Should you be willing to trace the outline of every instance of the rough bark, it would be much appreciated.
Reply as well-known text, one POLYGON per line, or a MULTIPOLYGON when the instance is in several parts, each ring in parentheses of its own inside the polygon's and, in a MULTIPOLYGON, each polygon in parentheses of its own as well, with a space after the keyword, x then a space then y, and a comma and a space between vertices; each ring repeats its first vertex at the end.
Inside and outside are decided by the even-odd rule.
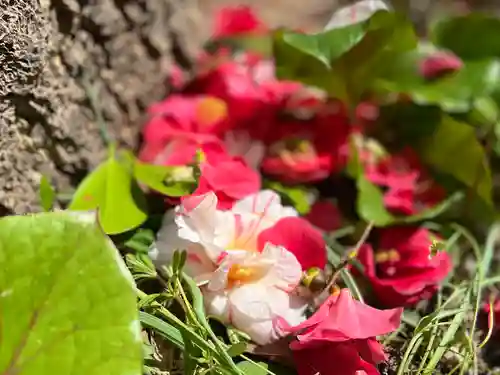
POLYGON ((37 209, 39 179, 42 174, 49 176, 59 191, 68 191, 104 156, 105 150, 98 113, 92 101, 100 108, 110 136, 123 143, 133 145, 146 105, 163 96, 166 90, 165 77, 173 61, 188 68, 199 39, 196 31, 199 20, 192 0, 0 0, 0 214, 23 213, 37 209))

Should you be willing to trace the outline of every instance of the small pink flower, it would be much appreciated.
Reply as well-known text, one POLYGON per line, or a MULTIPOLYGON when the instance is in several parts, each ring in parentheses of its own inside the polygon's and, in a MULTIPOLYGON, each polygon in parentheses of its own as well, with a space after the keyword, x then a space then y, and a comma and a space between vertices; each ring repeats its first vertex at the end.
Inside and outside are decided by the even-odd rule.
POLYGON ((463 63, 461 59, 451 52, 441 51, 430 55, 425 58, 421 63, 419 69, 422 76, 427 79, 432 79, 437 78, 445 74, 455 72, 459 70, 463 67, 463 63))
POLYGON ((399 327, 403 309, 399 308, 390 310, 378 310, 353 299, 347 288, 343 289, 338 296, 331 296, 312 317, 295 327, 290 327, 285 322, 280 321, 283 331, 296 335, 296 340, 290 344, 299 375, 352 375, 360 373, 379 374, 375 365, 387 359, 382 346, 375 337, 390 333, 399 327))

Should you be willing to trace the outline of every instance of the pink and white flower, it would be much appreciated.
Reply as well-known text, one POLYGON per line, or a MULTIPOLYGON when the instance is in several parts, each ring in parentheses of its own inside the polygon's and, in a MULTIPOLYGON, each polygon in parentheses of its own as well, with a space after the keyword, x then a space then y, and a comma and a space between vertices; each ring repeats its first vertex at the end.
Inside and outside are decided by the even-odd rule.
POLYGON ((246 332, 257 344, 265 344, 280 338, 280 331, 276 324, 279 319, 283 319, 292 325, 297 324, 304 320, 305 301, 292 293, 301 280, 303 268, 295 255, 277 242, 269 241, 261 242, 258 235, 274 226, 284 218, 300 219, 293 208, 282 206, 278 195, 270 190, 265 190, 237 202, 230 211, 217 209, 218 200, 216 195, 212 192, 199 196, 191 196, 183 199, 182 204, 166 214, 162 228, 159 233, 155 247, 150 254, 157 264, 170 263, 175 250, 187 250, 187 260, 185 270, 200 286, 205 298, 207 313, 219 317, 222 321, 246 332))

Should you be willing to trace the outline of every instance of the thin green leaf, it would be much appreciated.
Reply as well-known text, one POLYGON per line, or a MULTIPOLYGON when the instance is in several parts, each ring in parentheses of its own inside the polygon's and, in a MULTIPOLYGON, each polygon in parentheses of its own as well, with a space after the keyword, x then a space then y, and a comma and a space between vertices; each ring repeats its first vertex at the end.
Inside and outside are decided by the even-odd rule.
POLYGON ((267 370, 269 365, 265 362, 260 362, 242 361, 237 364, 238 368, 246 375, 266 375, 268 374, 268 370, 267 370))
POLYGON ((182 336, 180 332, 177 328, 170 324, 156 317, 145 312, 139 311, 139 318, 142 324, 154 329, 159 333, 170 343, 180 349, 184 351, 184 341, 182 336))

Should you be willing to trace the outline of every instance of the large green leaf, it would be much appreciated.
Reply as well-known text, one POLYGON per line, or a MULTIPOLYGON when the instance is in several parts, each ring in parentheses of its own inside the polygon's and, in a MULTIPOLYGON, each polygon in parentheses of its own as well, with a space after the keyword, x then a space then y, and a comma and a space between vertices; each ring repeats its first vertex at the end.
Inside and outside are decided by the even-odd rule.
POLYGON ((410 22, 398 14, 385 11, 378 11, 368 20, 317 34, 309 35, 297 33, 280 31, 275 34, 274 41, 274 52, 278 77, 298 80, 307 84, 323 88, 331 95, 350 102, 354 102, 360 98, 366 89, 368 89, 373 78, 377 76, 379 69, 387 64, 387 60, 394 54, 414 48, 417 41, 410 22))
POLYGON ((483 59, 493 57, 500 57, 500 39, 496 37, 500 32, 500 19, 483 14, 470 14, 468 15, 445 19, 437 24, 432 31, 431 37, 434 43, 443 48, 449 49, 465 60, 483 59))
POLYGON ((83 180, 77 189, 69 206, 69 210, 89 210, 98 209, 99 221, 107 234, 119 234, 139 226, 147 219, 144 196, 133 178, 133 166, 129 158, 111 152, 110 157, 83 180))
POLYGON ((142 346, 135 293, 135 286, 131 276, 114 246, 94 221, 89 224, 65 212, 54 212, 25 216, 13 216, 0 219, 0 261, 2 268, 0 275, 0 375, 52 375, 56 374, 75 375, 140 375, 142 368, 142 346))
POLYGON ((432 135, 422 140, 418 146, 418 150, 424 162, 432 167, 438 172, 450 175, 474 191, 474 193, 487 203, 492 205, 492 179, 491 172, 483 147, 477 139, 473 128, 466 124, 457 121, 448 116, 443 116, 443 120, 432 135))

